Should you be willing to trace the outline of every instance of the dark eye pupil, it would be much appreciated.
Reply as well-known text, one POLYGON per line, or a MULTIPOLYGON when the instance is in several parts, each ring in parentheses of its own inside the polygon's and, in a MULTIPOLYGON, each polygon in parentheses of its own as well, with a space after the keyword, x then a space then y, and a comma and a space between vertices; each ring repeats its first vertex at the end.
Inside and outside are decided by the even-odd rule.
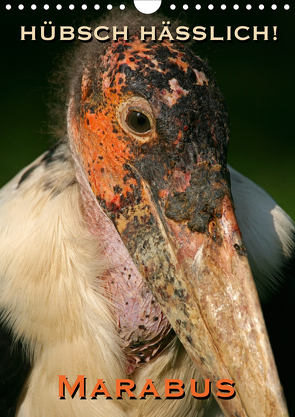
POLYGON ((146 119, 143 117, 138 117, 137 122, 138 124, 142 126, 146 123, 146 119))
POLYGON ((147 116, 144 114, 140 112, 135 111, 131 111, 128 115, 127 119, 127 123, 132 129, 138 133, 144 133, 150 130, 150 122, 147 116))

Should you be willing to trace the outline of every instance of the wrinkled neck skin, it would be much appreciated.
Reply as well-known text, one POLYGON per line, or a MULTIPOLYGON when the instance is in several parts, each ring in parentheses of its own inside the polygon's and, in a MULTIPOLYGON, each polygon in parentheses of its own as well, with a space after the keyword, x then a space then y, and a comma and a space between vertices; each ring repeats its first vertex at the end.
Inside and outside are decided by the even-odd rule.
POLYGON ((104 285, 107 297, 111 303, 126 359, 126 374, 130 375, 142 364, 148 362, 159 354, 173 338, 175 334, 169 322, 163 313, 159 305, 149 290, 120 237, 113 223, 103 211, 96 199, 89 184, 80 160, 72 141, 70 139, 70 145, 76 168, 76 176, 81 188, 82 208, 85 220, 90 232, 98 238, 103 245, 103 253, 110 264, 104 275, 104 285))

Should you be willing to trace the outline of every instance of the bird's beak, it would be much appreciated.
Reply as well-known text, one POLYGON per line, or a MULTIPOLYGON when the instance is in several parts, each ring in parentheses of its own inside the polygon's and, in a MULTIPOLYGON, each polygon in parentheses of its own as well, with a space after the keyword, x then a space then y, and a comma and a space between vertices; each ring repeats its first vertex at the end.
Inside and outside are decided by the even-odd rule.
MULTIPOLYGON (((122 216, 114 221, 123 241, 142 275, 145 279, 186 350, 196 365, 203 378, 211 379, 213 392, 221 408, 226 416, 276 417, 288 415, 265 325, 256 289, 250 269, 244 244, 234 212, 228 180, 220 179, 212 184, 212 199, 217 196, 206 230, 197 230, 201 222, 200 213, 195 213, 196 224, 192 225, 195 216, 191 216, 191 222, 180 221, 181 213, 186 212, 188 202, 184 198, 177 201, 169 200, 168 190, 159 191, 158 202, 146 182, 141 179, 141 203, 134 207, 127 219, 122 216), (229 400, 223 400, 217 397, 216 382, 221 379, 234 380, 236 396, 229 400), (179 207, 170 207, 174 203, 179 207)), ((199 166, 200 173, 210 169, 220 174, 219 167, 202 162, 199 166)), ((190 201, 191 210, 199 205, 200 194, 195 193, 195 201, 190 201)), ((181 182, 178 177, 172 188, 179 188, 181 182)), ((183 191, 186 187, 183 179, 182 183, 183 191)))

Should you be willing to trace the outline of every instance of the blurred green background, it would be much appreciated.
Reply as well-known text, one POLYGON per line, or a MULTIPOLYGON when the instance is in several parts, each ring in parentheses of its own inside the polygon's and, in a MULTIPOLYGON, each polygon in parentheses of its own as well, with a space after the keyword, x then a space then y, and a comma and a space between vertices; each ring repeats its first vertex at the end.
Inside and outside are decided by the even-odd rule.
MULTIPOLYGON (((226 26, 258 26, 260 30, 267 24, 270 34, 269 41, 254 41, 240 42, 236 40, 220 42, 194 42, 192 46, 196 53, 203 58, 207 58, 228 104, 231 123, 229 162, 238 170, 266 189, 291 216, 295 219, 295 180, 294 101, 295 86, 294 67, 295 62, 294 19, 295 5, 288 12, 283 9, 284 2, 280 2, 276 11, 271 10, 269 0, 263 11, 259 10, 257 1, 249 12, 244 6, 249 2, 237 2, 241 8, 236 12, 232 7, 235 2, 225 2, 227 10, 220 10, 221 1, 211 3, 216 7, 211 11, 207 10, 209 2, 198 1, 203 6, 199 12, 193 7, 197 2, 164 1, 160 10, 172 20, 179 16, 192 28, 197 25, 209 27, 215 25, 216 35, 226 36, 226 26), (273 25, 278 27, 277 31, 278 41, 273 40, 273 25), (184 12, 182 8, 183 3, 189 4, 189 9, 184 12), (176 4, 176 10, 171 12, 170 3, 176 4)), ((52 139, 48 133, 47 103, 50 98, 50 89, 48 80, 57 64, 58 59, 71 45, 59 41, 45 42, 40 39, 40 27, 44 21, 52 21, 54 25, 80 25, 83 20, 90 21, 99 17, 103 12, 108 13, 106 5, 110 3, 116 8, 120 4, 126 4, 125 14, 129 7, 134 7, 131 1, 112 2, 104 1, 73 2, 76 6, 74 11, 69 11, 68 6, 69 2, 60 2, 63 6, 62 11, 57 11, 54 3, 47 12, 42 9, 43 1, 35 12, 30 10, 30 2, 23 2, 25 9, 21 11, 17 10, 18 2, 10 2, 13 10, 5 11, 5 1, 1 6, 1 61, 0 186, 2 186, 20 170, 50 146, 52 139), (20 41, 20 25, 29 27, 33 25, 37 26, 37 41, 20 41), (96 3, 102 5, 99 12, 90 12, 96 3), (89 5, 86 12, 81 10, 82 3, 89 5)))

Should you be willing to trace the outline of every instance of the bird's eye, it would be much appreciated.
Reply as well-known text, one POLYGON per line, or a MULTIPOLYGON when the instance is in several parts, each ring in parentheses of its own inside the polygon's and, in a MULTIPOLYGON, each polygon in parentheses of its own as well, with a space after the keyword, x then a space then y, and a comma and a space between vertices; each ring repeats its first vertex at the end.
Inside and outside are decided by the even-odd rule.
POLYGON ((117 108, 117 119, 119 123, 125 132, 134 140, 140 143, 144 143, 153 140, 156 136, 156 119, 154 114, 153 109, 149 103, 145 98, 133 95, 124 100, 117 108))
POLYGON ((143 113, 136 111, 132 111, 128 113, 126 120, 126 122, 128 125, 134 132, 139 133, 144 133, 148 132, 151 128, 151 125, 148 117, 143 113))

